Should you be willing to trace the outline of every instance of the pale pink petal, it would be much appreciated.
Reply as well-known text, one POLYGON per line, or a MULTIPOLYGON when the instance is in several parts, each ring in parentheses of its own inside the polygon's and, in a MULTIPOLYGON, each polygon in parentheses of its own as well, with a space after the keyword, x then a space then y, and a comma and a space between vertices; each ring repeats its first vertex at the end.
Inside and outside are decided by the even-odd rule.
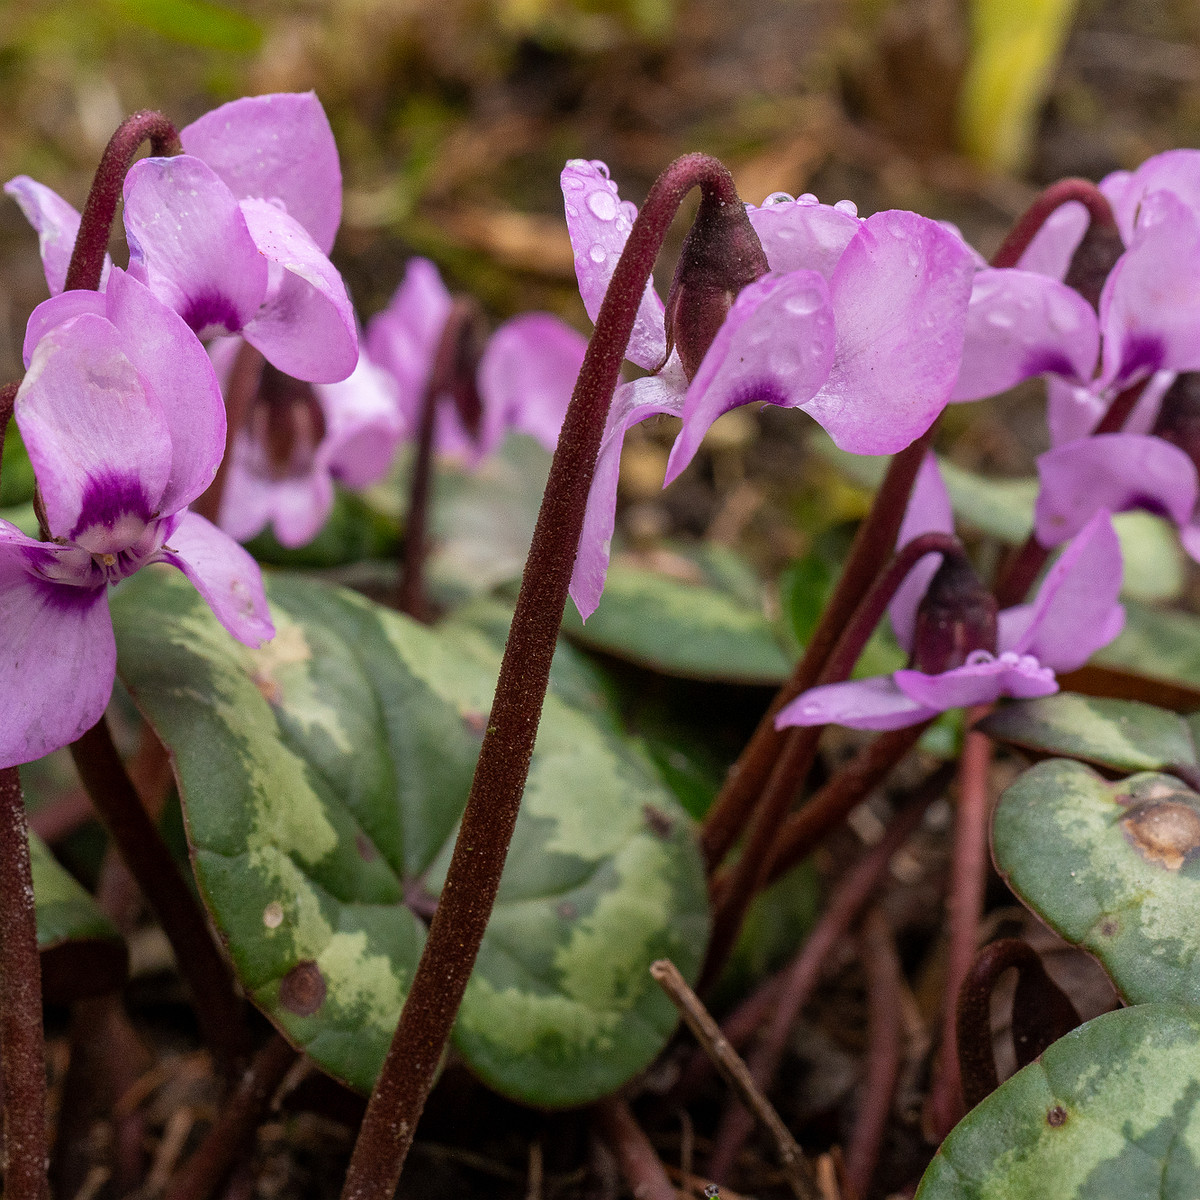
POLYGON ((936 715, 940 709, 921 704, 902 693, 890 676, 880 676, 862 680, 821 686, 809 690, 782 708, 775 718, 775 728, 781 729, 793 726, 811 726, 835 724, 866 730, 884 731, 910 726, 936 715))
POLYGON ((1061 281, 1065 278, 1073 256, 1088 229, 1090 218, 1087 208, 1079 201, 1068 201, 1053 211, 1035 235, 1015 265, 1021 270, 1035 273, 1061 281))
POLYGON ((267 290, 268 268, 251 235, 235 197, 209 166, 189 154, 168 158, 148 158, 134 164, 126 176, 124 221, 130 250, 129 272, 178 313, 200 337, 238 332, 257 312, 267 290))
MULTIPOLYGON (((4 191, 14 199, 38 235, 40 254, 47 283, 52 296, 58 295, 64 288, 68 269, 80 223, 80 215, 74 208, 51 189, 22 174, 4 185, 4 191)), ((101 289, 105 283, 112 261, 106 253, 101 278, 101 289)))
POLYGON ((1051 376, 1047 380, 1047 420, 1052 445, 1057 446, 1087 436, 1107 411, 1112 393, 1099 391, 1090 386, 1051 376))
MULTIPOLYGON (((619 199, 616 184, 608 177, 608 168, 601 162, 575 159, 568 162, 561 175, 567 226, 575 257, 575 266, 581 297, 589 317, 595 322, 614 270, 637 215, 636 205, 619 199)), ((649 370, 656 369, 666 355, 664 308, 650 279, 647 283, 625 356, 631 361, 649 370)))
POLYGON ((1173 193, 1191 212, 1200 215, 1200 151, 1193 149, 1176 149, 1150 157, 1134 173, 1118 172, 1106 178, 1100 185, 1112 204, 1125 242, 1131 244, 1140 225, 1141 207, 1148 194, 1158 191, 1173 193))
POLYGON ((482 441, 497 444, 504 428, 513 428, 536 438, 547 450, 553 452, 587 347, 587 340, 559 319, 547 313, 528 313, 509 321, 498 328, 489 341, 479 366, 478 381, 486 422, 495 432, 485 435, 482 441))
POLYGON ((969 401, 995 395, 1028 378, 1047 372, 1083 382, 1092 378, 1100 348, 1099 326, 1094 310, 1078 292, 1052 278, 1027 271, 986 269, 976 273, 967 315, 962 364, 952 397, 953 401, 969 401))
POLYGON ((172 449, 169 428, 159 401, 145 390, 130 359, 125 355, 122 335, 108 320, 87 314, 55 327, 40 341, 16 399, 15 415, 36 473, 51 534, 79 542, 98 554, 128 549, 156 513, 170 474, 172 449))
POLYGON ((0 521, 0 627, 5 631, 0 657, 0 694, 4 695, 3 717, 0 721, 0 768, 33 761, 77 739, 100 719, 109 700, 115 675, 116 649, 104 586, 87 585, 89 557, 75 550, 37 542, 0 521))
POLYGON ((1003 696, 1030 698, 1053 694, 1059 690, 1053 671, 1041 664, 1032 656, 1007 653, 994 657, 980 653, 977 660, 940 674, 932 675, 913 670, 899 670, 893 677, 897 687, 914 702, 936 711, 941 711, 989 703, 1003 696))
POLYGON ((347 486, 358 489, 369 486, 385 475, 406 432, 389 376, 361 353, 358 364, 348 379, 337 383, 313 386, 326 421, 326 435, 317 451, 317 461, 347 486))
MULTIPOLYGON (((932 532, 954 533, 954 525, 950 499, 933 454, 927 453, 918 472, 897 540, 898 549, 922 534, 932 532)), ((889 615, 898 641, 905 650, 911 649, 917 609, 942 561, 941 554, 930 554, 922 557, 906 576, 889 605, 889 615)))
POLYGON ((103 292, 81 289, 74 289, 52 297, 35 308, 28 321, 22 352, 24 365, 28 368, 32 361, 34 351, 39 341, 52 329, 74 318, 88 313, 104 317, 107 312, 107 302, 103 292))
POLYGON ((353 309, 339 272, 296 220, 266 200, 242 200, 241 209, 257 249, 270 265, 270 283, 261 311, 242 328, 243 336, 279 369, 297 379, 329 384, 348 378, 358 361, 357 327, 353 309))
POLYGON ((798 407, 806 404, 827 379, 834 356, 835 332, 827 285, 821 275, 813 271, 794 271, 784 275, 770 274, 743 288, 716 335, 687 390, 682 410, 683 426, 671 450, 666 472, 666 483, 673 481, 693 458, 705 434, 717 418, 734 407, 761 401, 784 407, 798 407))
POLYGON ((926 430, 945 405, 959 373, 967 308, 975 269, 971 256, 961 241, 935 223, 911 213, 892 211, 877 213, 863 222, 837 265, 830 287, 837 328, 836 354, 828 382, 804 408, 828 431, 838 447, 855 453, 880 454, 897 452, 926 430))
POLYGON ((338 152, 326 114, 314 92, 272 94, 235 100, 212 110, 179 132, 184 151, 203 159, 221 177, 237 199, 258 198, 283 200, 288 213, 304 227, 325 255, 331 250, 341 217, 342 185, 338 152))
POLYGON ((196 514, 186 511, 156 558, 179 568, 193 584, 227 630, 246 645, 257 646, 273 637, 275 632, 265 597, 260 568, 252 557, 226 534, 196 514))
POLYGON ((808 200, 782 199, 759 206, 747 206, 749 220, 760 240, 772 271, 783 273, 798 270, 814 270, 830 280, 842 254, 859 229, 861 221, 852 213, 808 200))
POLYGON ((621 451, 625 433, 632 425, 658 414, 680 415, 686 381, 677 355, 673 355, 661 373, 619 387, 612 401, 588 499, 570 587, 570 595, 585 621, 598 605, 603 588, 611 552, 611 542, 614 526, 621 451))
POLYGON ((1159 370, 1152 375, 1143 388, 1134 406, 1122 427, 1123 433, 1149 434, 1154 426, 1160 412, 1163 398, 1178 377, 1178 372, 1171 370, 1159 370))

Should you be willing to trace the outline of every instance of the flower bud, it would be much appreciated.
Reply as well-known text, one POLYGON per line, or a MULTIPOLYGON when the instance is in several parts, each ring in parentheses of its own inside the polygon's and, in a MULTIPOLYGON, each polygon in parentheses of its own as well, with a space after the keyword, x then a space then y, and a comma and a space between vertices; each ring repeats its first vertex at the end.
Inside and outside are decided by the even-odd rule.
POLYGON ((744 204, 724 202, 705 190, 694 222, 684 242, 666 304, 665 319, 668 358, 672 347, 677 349, 688 380, 692 379, 741 289, 770 271, 760 240, 751 225, 744 204))
POLYGON ((946 554, 917 610, 913 636, 911 667, 928 674, 939 674, 963 665, 972 653, 981 650, 995 655, 997 644, 997 605, 994 597, 983 585, 965 556, 946 554))
POLYGON ((276 480, 307 474, 311 469, 317 447, 325 436, 326 428, 324 413, 311 385, 287 375, 268 363, 264 365, 261 382, 248 419, 248 429, 251 440, 265 450, 265 464, 271 477, 276 480))
POLYGON ((1182 372, 1163 396, 1159 413, 1151 432, 1155 436, 1172 443, 1187 454, 1200 471, 1200 372, 1182 372))
POLYGON ((1088 227, 1070 262, 1064 282, 1080 294, 1098 311, 1100 294, 1111 270, 1125 250, 1120 234, 1116 227, 1101 224, 1093 219, 1088 227))

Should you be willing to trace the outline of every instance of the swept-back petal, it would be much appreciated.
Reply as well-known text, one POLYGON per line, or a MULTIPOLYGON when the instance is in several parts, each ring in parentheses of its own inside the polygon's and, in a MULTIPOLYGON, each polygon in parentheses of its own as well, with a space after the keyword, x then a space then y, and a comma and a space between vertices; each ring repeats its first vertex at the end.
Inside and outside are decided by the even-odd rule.
MULTIPOLYGON (((62 292, 81 219, 79 213, 53 190, 22 174, 4 184, 4 191, 14 199, 38 235, 40 257, 50 293, 55 296, 62 292)), ((106 253, 101 278, 102 289, 111 265, 111 260, 106 253)))
POLYGON ((1143 197, 1135 240, 1111 271, 1102 290, 1099 313, 1103 340, 1101 385, 1123 386, 1143 374, 1166 368, 1179 371, 1200 369, 1200 292, 1195 281, 1200 275, 1200 218, 1172 193, 1158 191, 1143 197))
MULTIPOLYGON (((954 533, 954 524, 950 499, 933 454, 927 453, 918 472, 897 540, 897 548, 901 548, 916 537, 929 532, 954 533)), ((942 561, 942 555, 930 554, 922 557, 906 576, 889 605, 889 615, 898 641, 905 650, 911 649, 917 609, 942 561)))
POLYGON ((687 390, 682 409, 683 426, 671 450, 666 472, 666 483, 674 480, 693 458, 707 430, 719 416, 733 408, 752 402, 765 402, 788 408, 805 405, 825 382, 833 360, 835 337, 834 321, 825 280, 815 271, 801 270, 782 275, 767 275, 742 289, 716 335, 687 390))
POLYGON ((805 407, 841 448, 858 454, 896 453, 929 427, 949 398, 960 368, 966 315, 975 268, 970 253, 961 240, 932 221, 907 212, 886 211, 866 219, 840 259, 830 284, 837 333, 836 354, 827 383, 805 407))
POLYGON ((289 214, 302 224, 325 255, 331 250, 341 217, 342 181, 338 152, 326 114, 314 92, 279 93, 234 100, 209 112, 179 132, 184 151, 202 159, 222 178, 237 199, 259 198, 283 200, 289 214))
POLYGON ((513 428, 536 438, 549 452, 554 450, 587 347, 587 339, 556 317, 546 313, 529 313, 510 320, 496 330, 486 348, 478 369, 478 383, 484 409, 484 435, 481 440, 490 451, 498 443, 506 428, 513 428))
POLYGON ((36 473, 51 534, 83 543, 92 552, 115 552, 131 546, 157 510, 170 473, 172 449, 169 428, 160 402, 146 391, 124 350, 122 334, 108 320, 87 314, 52 329, 39 343, 16 399, 15 415, 36 473))
POLYGON ((859 729, 882 731, 906 727, 934 716, 940 710, 912 699, 901 692, 890 676, 879 676, 862 680, 821 686, 806 691, 779 711, 775 720, 775 728, 837 724, 859 729))
POLYGON ((33 761, 75 740, 100 719, 109 700, 115 674, 116 650, 104 587, 74 586, 69 582, 54 582, 38 569, 65 579, 72 577, 80 552, 38 542, 0 521, 0 628, 5 630, 0 658, 0 692, 4 697, 4 715, 0 723, 0 768, 33 761))
MULTIPOLYGON (((607 167, 601 162, 576 159, 568 162, 560 175, 568 230, 575 257, 575 266, 581 297, 589 317, 595 321, 617 263, 637 215, 636 206, 619 198, 616 184, 609 177, 607 167)), ((656 368, 666 355, 664 307, 650 279, 647 283, 626 353, 629 360, 649 370, 656 368)))
POLYGON ((1116 637, 1124 624, 1124 609, 1117 601, 1122 579, 1122 558, 1119 542, 1108 512, 1097 512, 1050 568, 1031 606, 1022 606, 1029 614, 1016 622, 1000 621, 1000 650, 1033 655, 1044 665, 1060 673, 1081 666, 1093 652, 1116 637))
POLYGON ((1197 471, 1187 453, 1158 437, 1120 433, 1092 436, 1054 448, 1038 458, 1038 470, 1041 484, 1035 508, 1035 527, 1038 539, 1046 547, 1056 546, 1079 532, 1098 511, 1121 512, 1138 507, 1167 515, 1177 526, 1190 522, 1198 499, 1197 471))
POLYGON ((1069 201, 1053 211, 1034 236, 1016 264, 1020 270, 1032 272, 1061 281, 1065 278, 1072 258, 1089 226, 1090 217, 1085 206, 1077 201, 1069 201))
POLYGON ((997 657, 987 657, 934 676, 913 670, 899 670, 893 677, 897 687, 913 701, 938 711, 989 703, 1003 696, 1030 698, 1052 694, 1059 690, 1052 670, 1042 665, 1033 656, 1004 653, 997 657))
POLYGON ((861 222, 857 216, 834 207, 805 200, 782 199, 758 207, 748 206, 749 219, 762 244, 772 271, 815 270, 829 280, 847 246, 857 232, 861 222))
POLYGON ((268 270, 232 192, 210 167, 192 155, 181 155, 170 158, 148 158, 134 164, 126 176, 124 220, 130 250, 129 273, 147 286, 160 300, 172 307, 201 338, 240 330, 257 312, 267 290, 268 270))
POLYGON ((1092 378, 1100 350, 1099 326, 1094 310, 1079 293, 1047 275, 1014 269, 985 269, 976 273, 967 314, 961 367, 951 400, 970 401, 997 394, 1028 378, 1047 372, 1083 382, 1092 378))
POLYGON ((1146 160, 1133 172, 1114 172, 1099 185, 1112 204, 1124 241, 1131 245, 1140 222, 1140 209, 1145 196, 1156 191, 1170 192, 1194 213, 1200 214, 1200 151, 1193 149, 1175 149, 1156 155, 1146 160))
POLYGON ((328 384, 348 378, 358 361, 357 327, 353 309, 339 272, 296 220, 266 200, 242 200, 241 210, 258 251, 271 265, 271 282, 262 310, 243 326, 243 336, 279 369, 297 379, 328 384))
POLYGON ((406 430, 388 374, 370 361, 364 352, 351 376, 337 383, 315 385, 314 390, 326 421, 326 435, 317 451, 317 462, 350 487, 362 489, 385 475, 406 430))
POLYGON ((214 368, 205 350, 180 316, 153 296, 147 287, 115 267, 106 292, 108 318, 122 335, 122 349, 134 365, 141 380, 159 402, 169 432, 171 448, 170 474, 157 507, 161 514, 174 513, 202 494, 213 480, 225 450, 226 413, 214 368))
POLYGON ((586 620, 599 604, 611 554, 611 542, 614 526, 621 451, 625 433, 633 425, 654 415, 680 415, 686 381, 678 356, 673 355, 660 374, 637 380, 618 388, 611 405, 588 499, 569 592, 581 616, 586 620))
POLYGON ((178 567, 193 584, 231 635, 248 645, 257 646, 273 637, 275 632, 264 593, 260 568, 252 557, 225 533, 197 514, 185 512, 156 558, 178 567))

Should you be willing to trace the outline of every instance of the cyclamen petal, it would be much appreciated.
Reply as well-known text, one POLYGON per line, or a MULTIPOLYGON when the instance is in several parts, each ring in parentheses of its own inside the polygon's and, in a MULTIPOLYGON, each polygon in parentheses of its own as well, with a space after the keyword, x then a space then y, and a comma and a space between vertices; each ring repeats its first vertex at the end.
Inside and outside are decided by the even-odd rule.
POLYGON ((747 205, 750 222, 760 240, 772 271, 814 270, 830 280, 844 251, 858 231, 861 222, 854 213, 807 199, 767 202, 761 206, 747 205))
MULTIPOLYGON (((568 162, 561 175, 561 180, 568 230, 575 256, 575 266, 581 297, 589 317, 595 322, 617 263, 637 215, 637 208, 630 202, 620 200, 616 184, 609 178, 607 167, 601 162, 576 159, 568 162)), ((652 279, 647 282, 626 353, 629 360, 648 370, 656 369, 667 355, 663 303, 655 292, 652 279)))
POLYGON ((1078 201, 1068 201, 1053 211, 1034 236, 1015 265, 1019 270, 1039 274, 1062 282, 1068 272, 1072 258, 1090 225, 1090 216, 1086 207, 1078 201))
MULTIPOLYGON (((39 237, 39 251, 47 284, 52 297, 63 291, 70 262, 81 219, 75 208, 49 188, 22 174, 4 184, 4 191, 15 200, 39 237)), ((111 258, 106 253, 101 278, 102 289, 111 266, 111 258)))
POLYGON ((342 182, 338 152, 326 114, 314 93, 279 93, 239 99, 212 110, 179 132, 185 153, 201 158, 219 175, 237 199, 258 198, 282 200, 287 212, 306 229, 324 255, 329 253, 341 220, 342 182))
POLYGON ((1200 214, 1200 151, 1193 149, 1176 149, 1156 155, 1145 161, 1133 172, 1115 172, 1100 183, 1100 187, 1112 204, 1125 244, 1132 244, 1138 227, 1143 201, 1152 192, 1168 192, 1175 196, 1192 212, 1200 214))
POLYGON ((906 727, 936 716, 940 710, 923 704, 904 694, 889 675, 861 680, 821 686, 807 691, 780 710, 776 717, 775 728, 781 729, 789 727, 834 724, 865 730, 884 731, 906 727))
POLYGON ((937 675, 930 675, 914 670, 899 670, 892 677, 899 690, 917 704, 922 704, 936 712, 990 703, 1002 696, 1029 698, 1053 694, 1059 690, 1054 671, 1041 665, 1035 657, 1006 652, 996 657, 980 655, 978 660, 937 675))
POLYGON ((386 373, 362 354, 354 371, 348 378, 333 384, 316 385, 314 389, 326 421, 326 437, 316 456, 338 480, 355 489, 365 488, 385 475, 406 430, 386 373))

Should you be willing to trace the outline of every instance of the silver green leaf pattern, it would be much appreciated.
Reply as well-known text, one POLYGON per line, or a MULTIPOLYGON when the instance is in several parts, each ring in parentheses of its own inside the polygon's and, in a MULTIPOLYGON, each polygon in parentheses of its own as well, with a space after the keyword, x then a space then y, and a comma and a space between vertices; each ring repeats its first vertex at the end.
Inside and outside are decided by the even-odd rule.
POLYGON ((1147 1004, 1107 1013, 1081 1026, 1047 1048, 1041 1058, 1015 1074, 973 1110, 949 1134, 925 1174, 915 1200, 1131 1200, 1144 1197, 1187 1200, 1200 1192, 1200 1010, 1168 1004, 1147 1004))
POLYGON ((1020 898, 1064 938, 1094 953, 1129 1003, 1168 1002, 1200 1004, 1200 810, 1200 797, 1169 775, 1142 772, 1112 784, 1081 763, 1055 758, 1027 770, 1002 796, 993 818, 993 852, 997 868, 1020 898))
MULTIPOLYGON (((486 724, 500 658, 488 635, 461 623, 431 630, 349 592, 283 574, 267 580, 277 637, 259 651, 232 642, 191 588, 171 574, 150 571, 129 580, 113 601, 122 679, 172 753, 197 881, 249 994, 287 1036, 329 1072, 363 1091, 371 1088, 425 938, 423 922, 440 890, 486 724)), ((708 929, 707 897, 693 829, 650 767, 594 713, 597 696, 568 671, 549 695, 499 898, 456 1026, 455 1041, 470 1065, 495 1089, 530 1103, 555 1107, 585 1103, 616 1088, 655 1056, 675 1025, 675 1012, 647 975, 653 959, 670 955, 691 975, 698 971, 708 929)))

